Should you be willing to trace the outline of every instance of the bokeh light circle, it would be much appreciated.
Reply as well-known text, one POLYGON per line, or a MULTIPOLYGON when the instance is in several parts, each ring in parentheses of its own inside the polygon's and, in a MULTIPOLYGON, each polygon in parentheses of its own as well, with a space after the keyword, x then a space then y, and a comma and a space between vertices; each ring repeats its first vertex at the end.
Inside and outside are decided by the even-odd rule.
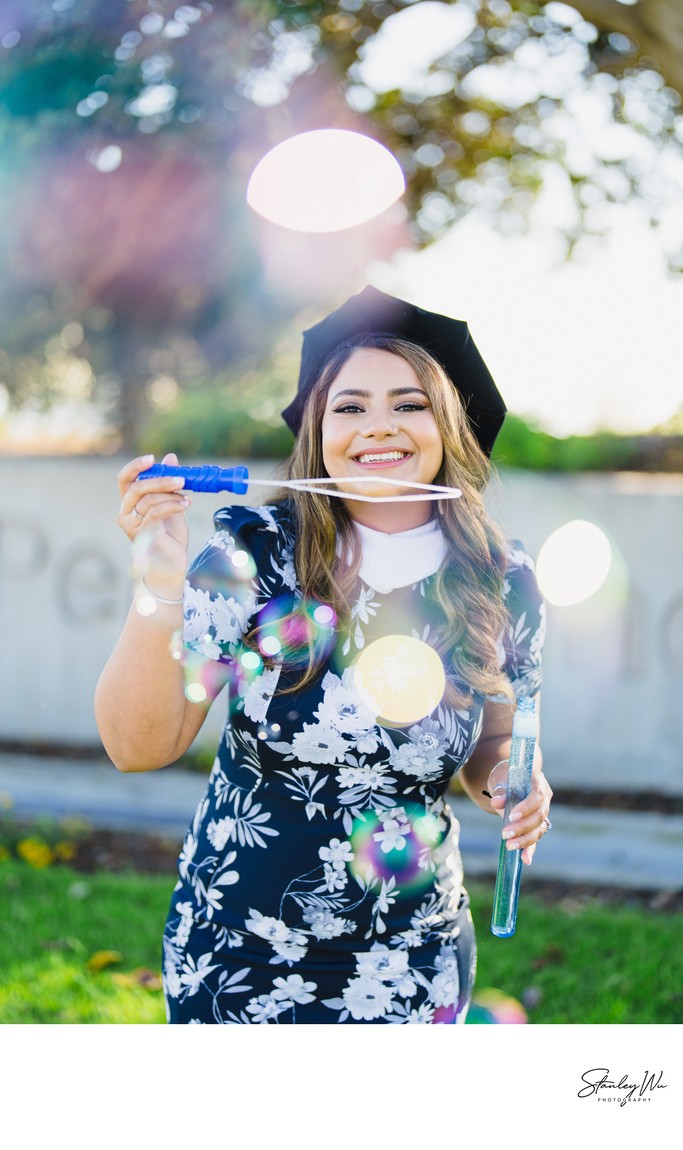
POLYGON ((316 607, 313 613, 315 619, 321 626, 329 626, 334 624, 335 620, 335 612, 329 605, 321 605, 316 607))
POLYGON ((256 652, 248 651, 242 654, 240 658, 240 662, 245 669, 252 671, 258 669, 262 663, 260 656, 256 652))
POLYGON ((360 652, 353 669, 354 686, 365 703, 378 716, 377 721, 400 726, 417 722, 432 712, 440 703, 445 687, 445 671, 439 655, 426 642, 404 635, 389 635, 373 641, 360 652))
POLYGON ((549 602, 558 606, 566 606, 583 602, 596 592, 606 580, 612 561, 612 551, 609 541, 603 531, 593 523, 586 520, 577 519, 564 524, 550 535, 539 551, 536 566, 537 579, 542 593, 549 602))
POLYGON ((143 594, 136 600, 135 607, 138 614, 144 617, 148 617, 156 613, 156 602, 152 596, 143 594))
POLYGON ((379 142, 361 133, 338 129, 324 129, 303 133, 290 137, 269 151, 254 168, 247 189, 247 201, 254 211, 270 221, 293 230, 312 233, 340 231, 363 223, 378 215, 399 199, 405 189, 405 178, 397 159, 379 142))

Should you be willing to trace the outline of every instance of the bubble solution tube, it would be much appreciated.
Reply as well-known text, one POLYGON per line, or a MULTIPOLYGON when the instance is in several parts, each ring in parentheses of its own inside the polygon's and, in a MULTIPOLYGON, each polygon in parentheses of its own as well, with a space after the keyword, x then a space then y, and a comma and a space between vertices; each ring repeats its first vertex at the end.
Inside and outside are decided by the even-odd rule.
MULTIPOLYGON (((535 703, 533 699, 521 699, 513 719, 511 748, 510 752, 506 800, 503 821, 504 826, 508 825, 512 808, 529 794, 531 783, 533 761, 538 727, 535 703)), ((502 839, 500 849, 492 910, 491 931, 496 937, 511 937, 515 931, 522 865, 521 849, 507 850, 506 840, 502 839)))

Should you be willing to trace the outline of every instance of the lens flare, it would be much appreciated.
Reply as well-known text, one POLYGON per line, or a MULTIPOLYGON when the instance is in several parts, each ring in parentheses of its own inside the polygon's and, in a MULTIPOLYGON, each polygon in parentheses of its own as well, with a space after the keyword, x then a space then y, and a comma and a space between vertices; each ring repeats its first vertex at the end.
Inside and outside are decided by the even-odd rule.
POLYGON ((405 191, 405 178, 397 159, 379 142, 358 132, 335 129, 324 129, 303 133, 290 137, 269 151, 253 170, 247 189, 247 203, 261 216, 281 226, 297 231, 312 233, 340 231, 363 223, 380 214, 398 199, 405 191))
POLYGON ((539 551, 536 567, 538 583, 546 599, 556 606, 568 606, 582 602, 594 594, 606 580, 612 561, 611 546, 604 532, 594 524, 586 520, 576 519, 565 524, 550 535, 539 551))
POLYGON ((416 803, 380 811, 370 811, 354 820, 350 836, 353 855, 347 865, 352 874, 365 882, 376 876, 385 880, 395 878, 399 897, 416 893, 432 885, 436 864, 432 856, 435 847, 443 841, 444 831, 438 819, 416 803))
POLYGON ((389 635, 373 641, 361 651, 354 666, 354 685, 364 702, 378 717, 377 722, 401 726, 416 722, 428 715, 438 706, 445 689, 445 672, 439 655, 424 642, 405 635, 389 635))

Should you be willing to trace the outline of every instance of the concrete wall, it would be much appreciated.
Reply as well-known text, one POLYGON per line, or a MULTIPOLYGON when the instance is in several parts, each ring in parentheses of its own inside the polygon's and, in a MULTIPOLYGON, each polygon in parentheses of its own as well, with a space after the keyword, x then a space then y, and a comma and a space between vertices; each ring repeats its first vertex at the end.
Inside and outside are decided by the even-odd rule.
MULTIPOLYGON (((489 491, 489 505, 508 532, 521 539, 534 555, 553 530, 574 518, 590 519, 609 535, 616 557, 612 577, 589 601, 573 607, 550 607, 542 713, 542 740, 549 778, 557 785, 683 793, 683 476, 617 476, 541 477, 511 472, 504 475, 489 491)), ((115 476, 123 459, 0 459, 0 604, 1 646, 0 739, 93 745, 99 741, 92 711, 93 692, 101 669, 115 643, 130 602, 129 543, 113 522, 119 502, 115 476)), ((196 496, 190 514, 193 554, 211 531, 211 515, 229 496, 196 496)), ((220 699, 198 740, 210 744, 220 726, 220 699)), ((252 466, 252 476, 269 476, 269 466, 252 466)))

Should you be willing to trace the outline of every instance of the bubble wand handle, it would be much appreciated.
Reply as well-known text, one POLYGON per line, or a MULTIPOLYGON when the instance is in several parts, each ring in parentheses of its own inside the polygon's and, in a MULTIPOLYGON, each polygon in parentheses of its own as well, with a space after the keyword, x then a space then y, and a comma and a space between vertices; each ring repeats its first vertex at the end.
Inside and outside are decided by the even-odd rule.
MULTIPOLYGON (((537 734, 537 719, 534 699, 521 699, 514 715, 503 826, 509 825, 511 809, 528 795, 531 785, 533 761, 537 734)), ((521 849, 507 850, 506 840, 501 840, 492 910, 491 931, 496 937, 509 937, 515 933, 522 865, 521 849)))
POLYGON ((173 466, 165 464, 156 464, 138 475, 138 479, 145 479, 161 477, 181 477, 185 479, 184 489, 201 492, 214 492, 227 491, 238 494, 245 494, 248 489, 248 468, 243 465, 227 468, 214 465, 192 466, 173 466))

